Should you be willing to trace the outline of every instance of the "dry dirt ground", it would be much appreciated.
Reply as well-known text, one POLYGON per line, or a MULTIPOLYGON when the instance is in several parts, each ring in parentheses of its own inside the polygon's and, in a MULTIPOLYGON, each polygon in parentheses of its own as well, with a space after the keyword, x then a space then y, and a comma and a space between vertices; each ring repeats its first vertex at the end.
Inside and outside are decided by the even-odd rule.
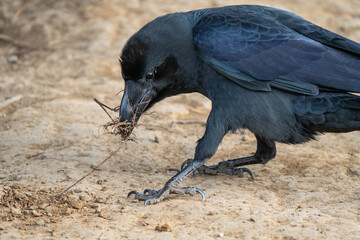
MULTIPOLYGON (((159 15, 171 12, 234 4, 256 3, 277 7, 292 11, 320 25, 360 42, 360 0, 317 0, 311 1, 295 0, 223 1, 217 0, 179 1, 113 0, 97 1, 1 0, 0 5, 0 217, 0 239, 217 239, 360 239, 360 132, 344 134, 327 134, 319 137, 317 141, 298 146, 278 144, 278 156, 266 165, 251 166, 255 180, 220 175, 189 177, 183 182, 183 186, 197 186, 205 191, 207 198, 203 203, 199 195, 170 197, 158 204, 144 207, 143 203, 126 198, 128 191, 162 187, 165 181, 175 174, 183 161, 193 156, 196 141, 204 133, 204 124, 212 104, 208 100, 197 94, 176 96, 159 103, 154 109, 154 114, 144 116, 135 132, 137 143, 129 142, 126 151, 120 151, 100 168, 59 199, 52 198, 88 172, 121 144, 118 136, 104 135, 101 126, 109 120, 100 107, 92 101, 93 97, 112 106, 118 106, 122 95, 115 94, 124 87, 117 58, 127 38, 144 24, 159 15)), ((210 164, 229 158, 249 155, 255 151, 256 143, 251 133, 246 132, 227 135, 210 164)))

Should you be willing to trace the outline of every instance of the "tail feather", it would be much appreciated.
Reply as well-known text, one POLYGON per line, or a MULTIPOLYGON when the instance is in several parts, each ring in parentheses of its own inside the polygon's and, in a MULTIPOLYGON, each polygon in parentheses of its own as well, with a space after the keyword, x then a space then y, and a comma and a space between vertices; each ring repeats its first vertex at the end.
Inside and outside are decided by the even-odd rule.
POLYGON ((358 96, 352 95, 356 97, 354 100, 354 98, 347 100, 343 102, 343 107, 349 109, 360 110, 360 97, 358 96))
POLYGON ((337 111, 333 113, 325 113, 325 116, 326 120, 322 127, 326 132, 348 132, 358 130, 360 130, 360 110, 346 109, 345 108, 337 111))
POLYGON ((360 96, 344 93, 322 93, 317 96, 310 97, 308 96, 297 99, 294 103, 297 108, 296 114, 302 119, 303 127, 312 132, 347 132, 360 130, 360 96))

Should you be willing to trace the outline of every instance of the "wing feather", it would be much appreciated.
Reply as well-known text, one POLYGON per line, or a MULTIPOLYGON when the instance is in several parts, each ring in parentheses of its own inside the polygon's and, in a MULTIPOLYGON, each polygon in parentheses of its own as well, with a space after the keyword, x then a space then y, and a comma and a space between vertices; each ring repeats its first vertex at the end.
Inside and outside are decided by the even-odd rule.
POLYGON ((360 45, 352 41, 317 26, 291 13, 277 9, 259 6, 244 5, 227 7, 207 10, 193 27, 193 35, 196 48, 201 58, 212 66, 217 71, 238 84, 249 89, 259 91, 271 91, 271 87, 279 88, 288 91, 308 95, 317 95, 319 86, 338 90, 360 92, 360 45))

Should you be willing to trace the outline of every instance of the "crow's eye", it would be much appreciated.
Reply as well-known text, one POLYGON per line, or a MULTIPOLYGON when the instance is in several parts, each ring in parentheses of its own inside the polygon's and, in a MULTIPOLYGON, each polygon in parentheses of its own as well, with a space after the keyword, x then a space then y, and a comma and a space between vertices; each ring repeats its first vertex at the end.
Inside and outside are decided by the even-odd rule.
POLYGON ((145 76, 146 80, 152 80, 154 77, 154 73, 152 72, 148 72, 148 74, 147 72, 145 76))
POLYGON ((151 71, 145 74, 146 81, 147 80, 153 80, 155 76, 157 73, 157 68, 153 68, 155 69, 151 72, 151 71))

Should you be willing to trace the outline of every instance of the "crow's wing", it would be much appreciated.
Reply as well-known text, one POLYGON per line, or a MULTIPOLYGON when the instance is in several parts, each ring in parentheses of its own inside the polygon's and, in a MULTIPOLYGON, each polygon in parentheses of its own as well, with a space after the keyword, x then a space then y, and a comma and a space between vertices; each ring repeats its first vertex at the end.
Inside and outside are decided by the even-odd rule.
POLYGON ((271 91, 272 86, 287 91, 309 95, 318 95, 318 87, 322 87, 345 91, 360 92, 360 45, 352 41, 317 26, 292 13, 276 9, 259 6, 232 6, 216 9, 210 9, 202 13, 193 28, 194 43, 201 58, 226 77, 246 88, 259 91, 271 91))

